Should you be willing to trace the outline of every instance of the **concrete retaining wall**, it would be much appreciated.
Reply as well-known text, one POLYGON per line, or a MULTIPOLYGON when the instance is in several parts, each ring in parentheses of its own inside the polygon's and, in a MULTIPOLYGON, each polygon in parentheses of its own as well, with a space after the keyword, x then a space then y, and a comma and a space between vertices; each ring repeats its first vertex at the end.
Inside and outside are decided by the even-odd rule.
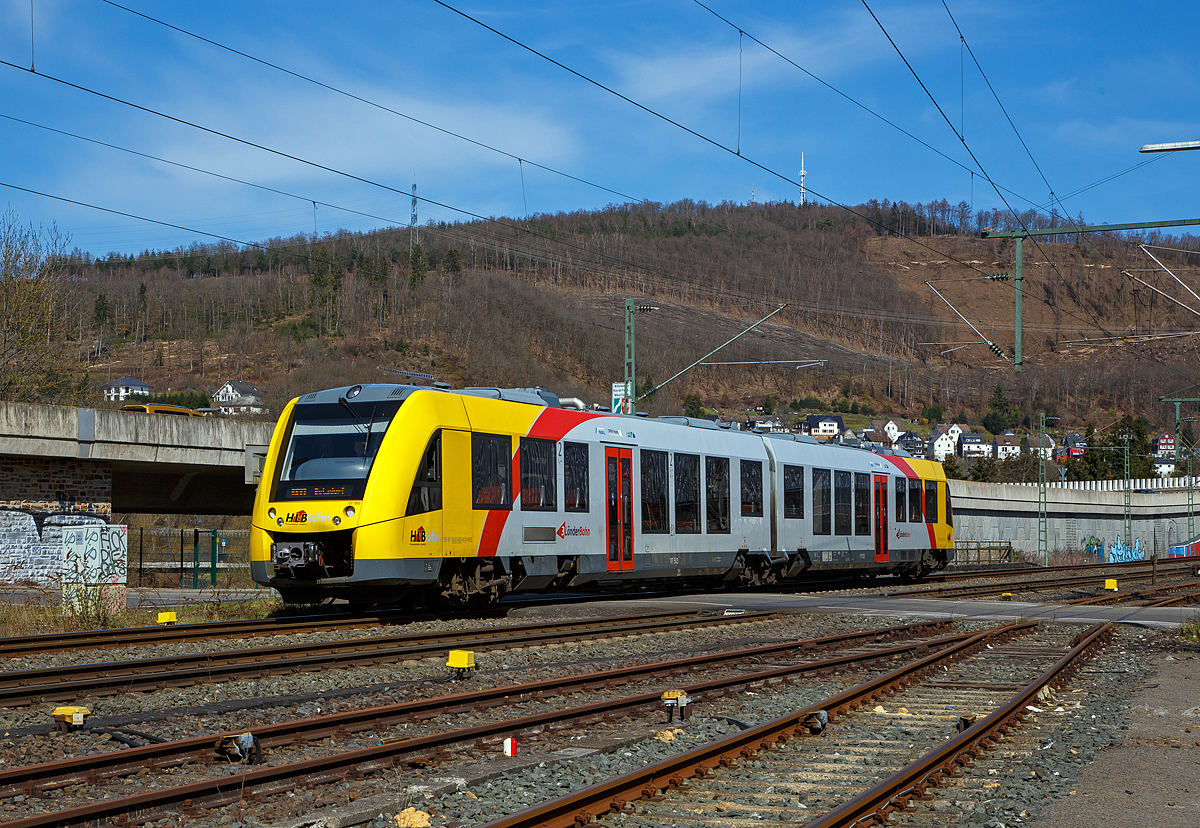
MULTIPOLYGON (((1132 538, 1127 548, 1124 539, 1124 482, 1119 480, 1076 484, 1056 484, 1047 488, 1047 538, 1049 550, 1090 552, 1105 560, 1141 559, 1156 553, 1165 558, 1168 547, 1188 539, 1188 492, 1186 480, 1131 481, 1131 488, 1155 488, 1154 493, 1134 492, 1130 495, 1132 538)), ((1009 542, 1015 550, 1029 554, 1038 552, 1039 488, 1036 484, 996 484, 951 480, 950 487, 955 515, 956 541, 985 543, 1009 542)), ((1200 533, 1200 487, 1194 491, 1194 527, 1200 533)))

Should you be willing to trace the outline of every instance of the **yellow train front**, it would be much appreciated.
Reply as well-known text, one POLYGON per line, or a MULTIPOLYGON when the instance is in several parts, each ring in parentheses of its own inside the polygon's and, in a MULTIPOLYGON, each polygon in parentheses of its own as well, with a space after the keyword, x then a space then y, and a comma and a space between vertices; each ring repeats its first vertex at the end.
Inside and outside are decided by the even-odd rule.
POLYGON ((946 565, 953 552, 952 512, 940 463, 816 443, 808 437, 737 432, 702 419, 629 417, 565 408, 554 395, 539 389, 469 389, 457 391, 402 385, 366 385, 316 392, 292 401, 282 413, 266 459, 250 533, 253 580, 277 589, 288 603, 312 603, 336 597, 357 605, 421 606, 436 609, 494 602, 508 592, 559 589, 626 589, 658 584, 722 587, 778 582, 826 571, 920 574, 946 565))

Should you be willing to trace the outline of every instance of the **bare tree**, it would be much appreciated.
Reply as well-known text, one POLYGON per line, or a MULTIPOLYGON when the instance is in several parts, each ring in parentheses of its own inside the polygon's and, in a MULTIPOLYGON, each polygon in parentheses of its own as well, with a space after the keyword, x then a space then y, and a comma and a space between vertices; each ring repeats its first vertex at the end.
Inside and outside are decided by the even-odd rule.
POLYGON ((9 210, 0 217, 0 399, 15 401, 38 400, 47 384, 58 384, 59 355, 63 338, 57 328, 66 315, 60 305, 66 238, 53 226, 48 230, 22 226, 15 212, 9 210))

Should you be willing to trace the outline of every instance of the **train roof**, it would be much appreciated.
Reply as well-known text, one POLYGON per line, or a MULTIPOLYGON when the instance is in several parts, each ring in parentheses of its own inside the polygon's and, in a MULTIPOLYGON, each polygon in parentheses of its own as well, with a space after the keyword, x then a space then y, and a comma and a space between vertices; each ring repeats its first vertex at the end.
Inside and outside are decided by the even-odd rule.
MULTIPOLYGON (((416 391, 447 393, 493 399, 551 408, 584 408, 582 402, 574 398, 563 398, 541 387, 512 388, 490 387, 472 387, 454 390, 444 383, 437 383, 433 386, 402 384, 365 384, 328 389, 303 395, 297 400, 298 404, 323 403, 336 403, 342 396, 355 402, 378 402, 388 400, 403 400, 416 391)), ((901 449, 886 449, 869 442, 856 445, 822 442, 808 435, 780 432, 735 431, 730 423, 722 423, 707 419, 673 415, 666 415, 652 418, 641 412, 633 416, 599 409, 608 416, 658 422, 694 428, 725 431, 763 437, 774 440, 820 445, 848 451, 859 450, 877 454, 913 459, 913 455, 901 449)))

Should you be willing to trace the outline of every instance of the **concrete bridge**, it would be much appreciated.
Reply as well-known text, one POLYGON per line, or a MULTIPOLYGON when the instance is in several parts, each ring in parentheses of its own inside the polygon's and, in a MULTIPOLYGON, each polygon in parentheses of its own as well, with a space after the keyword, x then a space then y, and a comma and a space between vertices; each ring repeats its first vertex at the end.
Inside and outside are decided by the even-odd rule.
POLYGON ((268 443, 274 424, 211 418, 187 417, 73 407, 0 403, 0 506, 38 512, 77 511, 82 504, 97 514, 116 512, 214 514, 250 514, 257 482, 248 472, 247 459, 268 443))
POLYGON ((63 526, 110 521, 113 513, 249 515, 252 509, 259 467, 274 424, 59 406, 0 403, 0 581, 46 581, 58 570, 63 526))

